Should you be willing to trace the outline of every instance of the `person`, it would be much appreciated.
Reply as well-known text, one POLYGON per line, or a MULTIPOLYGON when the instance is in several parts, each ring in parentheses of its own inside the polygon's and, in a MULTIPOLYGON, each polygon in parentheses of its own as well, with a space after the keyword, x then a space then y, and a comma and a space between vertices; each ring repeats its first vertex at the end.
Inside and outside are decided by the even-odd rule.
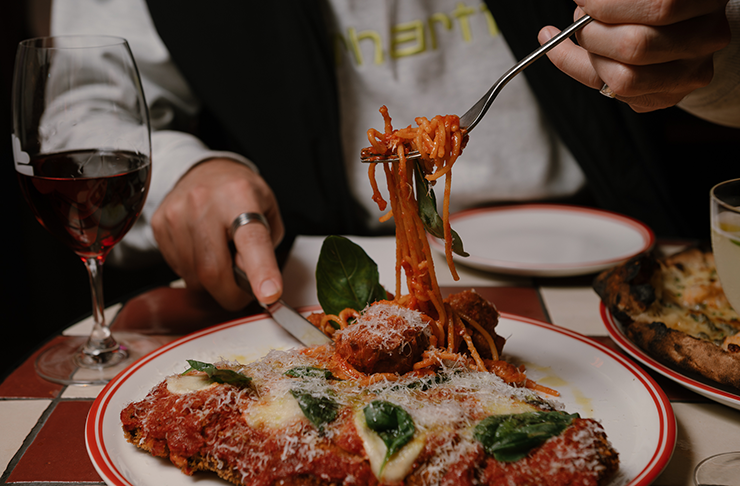
MULTIPOLYGON (((596 20, 523 73, 507 86, 471 137, 454 172, 453 210, 483 204, 537 200, 573 201, 584 195, 595 205, 643 220, 660 236, 698 237, 703 229, 697 202, 706 198, 707 185, 731 173, 729 165, 713 160, 712 170, 689 169, 671 132, 686 120, 703 119, 718 126, 740 128, 740 2, 736 0, 521 0, 514 2, 439 0, 376 3, 362 0, 293 0, 280 3, 179 1, 176 8, 162 0, 67 0, 53 3, 51 34, 107 33, 128 38, 139 66, 154 128, 152 187, 141 220, 110 256, 111 263, 126 264, 161 255, 189 287, 207 290, 226 309, 240 309, 254 298, 234 284, 228 240, 233 221, 242 213, 264 215, 265 223, 234 227, 235 263, 247 272, 255 297, 262 303, 274 302, 282 292, 282 281, 274 250, 278 244, 289 245, 296 234, 371 234, 385 231, 368 195, 367 169, 357 161, 369 127, 382 128, 378 107, 387 105, 398 127, 413 123, 414 117, 461 112, 477 101, 499 75, 562 28, 586 12, 596 20)), ((700 149, 713 158, 710 144, 700 149)))

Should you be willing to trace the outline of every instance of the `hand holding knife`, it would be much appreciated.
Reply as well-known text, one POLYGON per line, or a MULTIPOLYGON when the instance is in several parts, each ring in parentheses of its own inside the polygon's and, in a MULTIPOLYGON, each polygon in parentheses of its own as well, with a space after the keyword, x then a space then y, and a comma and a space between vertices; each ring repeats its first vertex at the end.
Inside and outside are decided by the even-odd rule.
MULTIPOLYGON (((281 299, 276 302, 268 305, 260 303, 276 322, 300 342, 306 346, 311 346, 327 344, 332 342, 332 340, 281 299)), ((234 261, 233 266, 234 277, 238 286, 243 290, 253 295, 252 289, 246 274, 242 269, 237 266, 234 261)), ((229 243, 233 259, 236 251, 232 240, 229 243)), ((233 236, 233 229, 231 233, 233 236)))

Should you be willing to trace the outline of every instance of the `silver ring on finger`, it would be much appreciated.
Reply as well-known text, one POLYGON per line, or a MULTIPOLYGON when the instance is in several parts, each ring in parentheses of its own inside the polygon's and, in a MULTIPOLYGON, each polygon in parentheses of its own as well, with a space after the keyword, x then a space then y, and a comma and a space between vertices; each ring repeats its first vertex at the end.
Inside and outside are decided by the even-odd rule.
POLYGON ((600 94, 601 94, 609 98, 615 98, 616 95, 610 87, 609 87, 605 82, 600 90, 599 89, 600 94))
POLYGON ((253 223, 261 223, 267 230, 269 234, 271 231, 270 225, 264 215, 260 213, 249 212, 245 212, 238 215, 233 221, 230 227, 229 235, 232 240, 237 229, 248 224, 253 223))

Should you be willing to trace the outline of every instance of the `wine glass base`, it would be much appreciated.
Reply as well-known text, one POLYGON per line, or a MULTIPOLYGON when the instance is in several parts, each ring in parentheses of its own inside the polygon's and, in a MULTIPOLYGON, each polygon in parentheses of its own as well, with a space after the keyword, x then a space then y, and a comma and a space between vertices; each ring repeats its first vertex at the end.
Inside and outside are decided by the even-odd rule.
POLYGON ((115 339, 121 345, 121 349, 101 363, 97 360, 91 360, 81 353, 88 339, 84 336, 75 336, 67 337, 61 342, 43 351, 35 361, 35 367, 38 375, 49 381, 65 385, 104 385, 133 362, 164 344, 163 340, 153 336, 122 332, 115 334, 115 339))
POLYGON ((736 486, 740 485, 740 451, 737 451, 718 454, 705 459, 696 467, 694 481, 696 485, 701 486, 717 485, 736 486))

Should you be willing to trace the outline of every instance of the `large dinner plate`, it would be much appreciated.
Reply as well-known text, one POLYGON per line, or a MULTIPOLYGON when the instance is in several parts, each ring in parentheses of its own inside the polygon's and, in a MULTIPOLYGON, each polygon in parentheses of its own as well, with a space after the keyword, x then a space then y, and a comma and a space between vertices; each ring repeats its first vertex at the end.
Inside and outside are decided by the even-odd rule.
MULTIPOLYGON (((601 421, 611 442, 620 455, 620 470, 610 485, 648 485, 657 477, 669 461, 675 445, 676 427, 673 411, 664 393, 640 367, 607 347, 569 330, 527 318, 503 313, 497 331, 506 338, 505 356, 513 363, 526 365, 529 377, 560 391, 560 400, 569 412, 578 412, 584 417, 594 417, 601 421)), ((111 486, 226 485, 213 474, 199 473, 192 477, 184 475, 168 461, 154 457, 126 442, 123 436, 119 413, 129 403, 143 398, 150 389, 170 374, 185 371, 187 358, 213 362, 219 359, 253 360, 265 354, 269 349, 299 347, 298 343, 265 314, 222 324, 181 338, 140 359, 111 381, 94 401, 87 419, 85 433, 87 450, 95 467, 106 483, 111 486)))
MULTIPOLYGON (((516 275, 549 277, 582 275, 602 270, 625 260, 652 247, 655 240, 653 232, 644 224, 626 216, 607 211, 577 206, 553 204, 527 204, 474 209, 458 212, 450 216, 451 227, 459 234, 468 257, 454 256, 456 262, 486 271, 516 275)), ((430 238, 430 245, 438 251, 444 253, 443 241, 435 238, 430 238)))
POLYGON ((735 409, 740 410, 740 394, 729 387, 696 375, 692 375, 674 366, 660 362, 649 355, 629 339, 624 331, 622 323, 612 315, 608 309, 601 302, 600 312, 607 331, 610 336, 620 348, 648 367, 671 380, 707 398, 735 409))

